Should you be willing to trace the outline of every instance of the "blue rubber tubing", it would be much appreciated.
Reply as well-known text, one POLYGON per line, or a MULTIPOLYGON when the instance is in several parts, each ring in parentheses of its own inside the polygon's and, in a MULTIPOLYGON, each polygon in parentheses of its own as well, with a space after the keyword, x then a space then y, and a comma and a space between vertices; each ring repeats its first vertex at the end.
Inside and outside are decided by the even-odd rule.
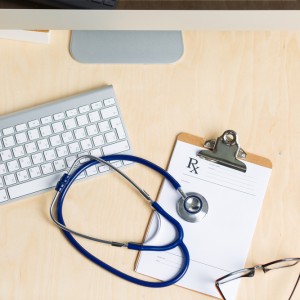
MULTIPOLYGON (((184 276, 188 269, 190 261, 189 251, 183 241, 183 230, 179 222, 171 216, 155 201, 152 205, 155 210, 173 224, 177 231, 177 239, 169 244, 162 246, 149 246, 132 243, 128 243, 128 249, 140 251, 166 251, 174 248, 179 247, 182 253, 183 262, 179 272, 172 278, 166 281, 158 282, 145 281, 129 275, 109 265, 93 255, 80 245, 69 232, 62 230, 63 233, 67 239, 78 252, 97 265, 103 268, 109 272, 125 280, 145 287, 158 288, 169 286, 177 282, 184 276)), ((65 225, 62 209, 65 197, 70 187, 81 172, 94 165, 100 163, 94 159, 83 164, 78 168, 69 176, 65 174, 59 182, 56 189, 60 191, 60 194, 57 201, 57 207, 56 211, 58 220, 61 224, 65 225)), ((180 188, 180 184, 167 172, 165 170, 149 161, 142 158, 130 155, 111 155, 102 157, 100 158, 106 161, 121 160, 136 162, 144 165, 156 171, 168 179, 176 190, 180 188)))

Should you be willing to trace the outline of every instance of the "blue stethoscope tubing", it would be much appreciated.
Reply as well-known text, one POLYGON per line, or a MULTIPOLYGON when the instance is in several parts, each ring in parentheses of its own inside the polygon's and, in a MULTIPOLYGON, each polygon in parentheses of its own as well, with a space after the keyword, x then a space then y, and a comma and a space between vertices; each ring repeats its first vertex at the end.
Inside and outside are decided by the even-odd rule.
MULTIPOLYGON (((184 234, 183 229, 179 222, 170 215, 156 202, 152 202, 151 204, 153 208, 176 228, 177 234, 177 238, 170 243, 162 246, 155 246, 132 243, 127 244, 128 249, 140 251, 165 251, 170 250, 176 247, 179 247, 182 253, 182 257, 183 261, 180 269, 174 277, 166 281, 158 282, 145 281, 129 275, 109 265, 93 255, 84 248, 81 245, 73 236, 69 231, 61 230, 69 242, 73 245, 75 249, 88 259, 97 265, 103 268, 109 272, 125 280, 145 287, 158 288, 169 286, 177 282, 184 276, 188 269, 190 261, 189 251, 183 241, 184 234)), ((80 173, 92 166, 99 163, 97 160, 91 160, 84 163, 80 166, 70 175, 64 174, 55 189, 60 193, 57 199, 56 213, 58 222, 65 226, 63 215, 63 205, 67 192, 80 173)), ((100 158, 106 162, 119 160, 135 162, 151 168, 166 178, 176 190, 181 189, 180 184, 166 171, 152 162, 142 158, 130 155, 120 154, 114 155, 104 156, 100 158)))

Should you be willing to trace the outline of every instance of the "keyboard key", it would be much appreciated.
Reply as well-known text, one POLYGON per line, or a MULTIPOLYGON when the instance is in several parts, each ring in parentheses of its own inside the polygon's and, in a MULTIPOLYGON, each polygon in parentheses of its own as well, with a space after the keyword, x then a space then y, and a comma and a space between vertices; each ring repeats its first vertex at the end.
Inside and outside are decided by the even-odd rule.
POLYGON ((15 145, 15 142, 13 136, 7 136, 9 137, 4 137, 3 139, 3 143, 6 148, 7 148, 11 147, 15 145))
POLYGON ((25 148, 27 153, 29 154, 33 153, 37 151, 37 148, 35 142, 32 142, 27 144, 26 143, 25 148))
POLYGON ((0 164, 0 175, 2 175, 6 173, 6 169, 5 164, 0 164))
POLYGON ((29 169, 30 176, 31 178, 35 178, 40 176, 42 175, 41 172, 40 168, 37 166, 29 169))
POLYGON ((107 106, 109 106, 115 104, 115 102, 114 98, 108 98, 110 99, 105 99, 104 101, 104 105, 107 106))
POLYGON ((120 161, 113 161, 112 164, 114 166, 117 168, 123 167, 122 166, 122 162, 120 161))
POLYGON ((12 160, 10 159, 12 159, 12 155, 11 150, 7 149, 9 150, 4 150, 0 152, 0 154, 2 161, 12 160))
POLYGON ((53 117, 55 121, 61 120, 65 118, 65 114, 62 112, 56 114, 55 113, 53 117))
POLYGON ((107 133, 106 132, 105 136, 107 143, 111 143, 117 140, 117 139, 116 135, 114 131, 112 131, 107 133))
POLYGON ((105 132, 109 130, 110 130, 110 126, 108 121, 104 121, 99 123, 98 124, 99 128, 101 132, 105 132))
POLYGON ((8 200, 8 197, 5 190, 3 189, 1 190, 0 191, 0 202, 3 202, 8 200))
POLYGON ((29 138, 31 141, 34 140, 38 139, 40 137, 39 133, 37 129, 31 129, 33 130, 29 130, 28 133, 29 138))
POLYGON ((17 158, 25 155, 25 152, 23 146, 20 146, 13 148, 13 152, 15 157, 17 158))
POLYGON ((124 161, 123 159, 123 165, 127 165, 132 164, 135 162, 129 161, 124 161))
POLYGON ((107 172, 105 171, 109 171, 109 167, 107 165, 103 165, 99 167, 99 168, 100 173, 107 172))
POLYGON ((74 139, 72 132, 69 131, 64 133, 63 132, 62 136, 64 143, 67 143, 73 141, 74 139))
POLYGON ((41 135, 44 137, 48 136, 52 134, 52 130, 50 126, 51 125, 48 125, 40 127, 41 135))
POLYGON ((91 176, 97 174, 97 169, 95 165, 94 165, 90 167, 86 170, 87 176, 91 176))
POLYGON ((80 107, 79 108, 79 112, 81 113, 85 113, 89 111, 90 111, 90 109, 89 105, 85 105, 80 107))
POLYGON ((57 122, 52 124, 53 132, 55 133, 59 133, 64 131, 64 128, 62 122, 57 122))
POLYGON ((38 140, 37 143, 39 150, 42 150, 49 149, 49 144, 47 139, 40 139, 42 140, 38 140))
POLYGON ((77 139, 81 139, 86 137, 86 136, 85 132, 83 128, 79 128, 79 129, 74 130, 75 138, 77 139))
POLYGON ((31 166, 31 161, 29 157, 22 157, 24 158, 20 158, 19 160, 21 167, 22 168, 26 168, 31 166))
POLYGON ((16 179, 14 175, 15 174, 9 174, 4 176, 4 180, 6 185, 12 185, 16 183, 16 179))
POLYGON ((15 138, 16 136, 16 139, 17 143, 20 144, 27 142, 27 138, 26 133, 23 132, 21 133, 16 134, 15 138))
POLYGON ((90 136, 94 135, 98 133, 98 129, 96 125, 97 124, 93 124, 91 125, 86 127, 87 132, 88 136, 90 136))
POLYGON ((78 143, 79 142, 75 142, 68 145, 71 155, 72 154, 80 152, 80 147, 78 143))
POLYGON ((114 117, 118 115, 118 110, 116 106, 112 106, 101 110, 101 114, 104 120, 105 119, 106 119, 114 117))
POLYGON ((2 189, 4 187, 4 183, 2 178, 0 176, 0 188, 2 189))
POLYGON ((94 149, 90 151, 90 154, 96 157, 101 157, 102 156, 102 152, 101 152, 100 148, 96 148, 98 149, 94 149))
POLYGON ((77 121, 79 126, 83 126, 88 124, 88 120, 86 115, 81 115, 77 117, 77 121))
POLYGON ((19 169, 19 165, 17 161, 18 160, 12 160, 11 162, 10 160, 7 164, 7 167, 9 171, 10 172, 14 172, 18 170, 19 169))
POLYGON ((53 167, 51 163, 49 163, 41 165, 42 171, 44 175, 46 175, 53 172, 53 167))
POLYGON ((120 141, 122 142, 115 143, 108 146, 106 146, 102 147, 102 152, 103 150, 104 155, 111 155, 111 154, 123 152, 129 150, 129 145, 127 141, 120 141))
POLYGON ((9 135, 14 133, 15 132, 13 127, 11 127, 3 129, 3 135, 9 135))
POLYGON ((45 151, 44 154, 46 161, 49 161, 55 159, 56 157, 55 151, 52 149, 45 151))
POLYGON ((72 117, 77 115, 77 110, 75 109, 70 110, 66 111, 67 117, 72 117))
POLYGON ((41 123, 44 125, 52 122, 52 116, 48 116, 41 118, 41 123))
POLYGON ((92 105, 91 105, 93 110, 97 110, 101 108, 102 107, 102 103, 103 102, 100 101, 92 103, 92 105))
POLYGON ((89 118, 91 123, 96 122, 100 120, 100 116, 98 112, 99 111, 95 111, 90 113, 89 114, 89 118))
MULTIPOLYGON (((90 160, 88 157, 85 157, 79 160, 79 161, 81 164, 86 162, 90 160)), ((87 152, 83 152, 79 154, 79 157, 85 156, 90 154, 87 152)))
POLYGON ((81 141, 81 145, 83 150, 87 150, 92 148, 92 143, 90 139, 89 138, 81 141))
POLYGON ((67 156, 68 154, 68 150, 66 146, 65 145, 57 148, 56 149, 58 157, 60 157, 67 156))
POLYGON ((81 179, 86 177, 86 172, 85 171, 81 173, 80 174, 77 178, 77 179, 81 179))
POLYGON ((70 156, 66 158, 67 165, 69 168, 73 165, 74 161, 78 158, 76 156, 70 156))
POLYGON ((62 144, 62 142, 60 136, 61 135, 56 135, 51 137, 50 138, 50 142, 53 147, 55 147, 62 144))
POLYGON ((121 119, 118 117, 116 118, 114 118, 110 120, 112 127, 113 128, 115 128, 121 125, 122 125, 121 119))
POLYGON ((62 173, 58 173, 49 175, 33 180, 24 183, 8 188, 8 192, 11 199, 13 199, 27 195, 36 192, 40 191, 56 186, 57 183, 63 174, 63 171, 62 173))
POLYGON ((40 125, 39 119, 38 121, 37 119, 29 122, 28 121, 29 128, 34 128, 40 125))
POLYGON ((19 132, 23 131, 27 129, 27 125, 25 123, 21 123, 23 124, 16 125, 16 131, 19 132))
POLYGON ((95 146, 97 147, 103 145, 104 143, 104 139, 102 135, 97 136, 93 137, 93 141, 95 146))
POLYGON ((112 128, 116 129, 119 139, 122 139, 126 138, 126 135, 120 118, 115 118, 110 120, 112 127, 112 128))
POLYGON ((117 127, 116 128, 116 129, 119 139, 123 139, 127 137, 126 136, 124 129, 122 125, 121 125, 117 127))
POLYGON ((64 122, 67 130, 68 130, 72 129, 76 127, 76 123, 74 118, 70 118, 72 119, 66 119, 64 122))
MULTIPOLYGON (((59 171, 65 169, 66 167, 64 159, 61 159, 54 161, 54 166, 56 171, 59 171)), ((75 158, 76 160, 76 157, 75 158)))
POLYGON ((32 157, 33 164, 36 165, 42 163, 44 160, 42 153, 35 153, 37 154, 33 154, 32 157))
POLYGON ((17 175, 16 173, 19 182, 22 182, 28 180, 29 178, 28 172, 26 170, 23 170, 18 172, 17 171, 17 175))

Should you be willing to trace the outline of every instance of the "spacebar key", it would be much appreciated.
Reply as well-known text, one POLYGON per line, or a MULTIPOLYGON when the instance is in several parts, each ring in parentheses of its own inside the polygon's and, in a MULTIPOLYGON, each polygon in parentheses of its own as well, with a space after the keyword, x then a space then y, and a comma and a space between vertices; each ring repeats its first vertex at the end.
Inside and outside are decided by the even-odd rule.
POLYGON ((24 183, 8 188, 8 192, 10 196, 11 199, 13 199, 21 197, 32 194, 33 193, 45 190, 52 187, 56 186, 56 185, 60 178, 63 174, 63 172, 59 173, 58 173, 43 177, 24 183))
POLYGON ((122 141, 120 142, 106 146, 105 146, 102 148, 104 155, 109 155, 118 153, 129 150, 129 145, 127 141, 122 141))

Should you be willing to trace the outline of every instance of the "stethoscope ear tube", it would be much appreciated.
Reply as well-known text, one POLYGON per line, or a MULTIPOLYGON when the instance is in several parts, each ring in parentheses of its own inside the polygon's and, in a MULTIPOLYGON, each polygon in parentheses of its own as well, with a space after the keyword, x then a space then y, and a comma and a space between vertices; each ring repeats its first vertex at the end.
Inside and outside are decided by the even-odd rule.
MULTIPOLYGON (((65 197, 71 185, 81 172, 100 161, 110 166, 114 169, 116 168, 107 161, 118 160, 127 160, 136 162, 144 165, 158 172, 168 179, 173 186, 178 190, 180 187, 179 183, 167 172, 158 166, 144 159, 129 155, 113 155, 105 157, 95 158, 90 156, 93 160, 87 162, 82 165, 71 174, 65 176, 60 180, 61 184, 58 184, 55 198, 57 205, 56 207, 57 219, 53 221, 61 228, 63 233, 71 244, 83 255, 91 261, 117 276, 133 283, 140 285, 154 288, 165 287, 174 284, 184 276, 189 266, 190 259, 188 250, 183 241, 183 230, 179 222, 167 213, 158 203, 153 201, 147 193, 139 188, 133 181, 129 180, 151 204, 155 210, 172 224, 173 224, 177 231, 177 236, 175 241, 163 246, 153 246, 134 243, 124 243, 112 242, 99 239, 95 239, 68 229, 65 224, 62 210, 65 197), (130 249, 140 251, 165 251, 170 250, 176 247, 179 247, 182 253, 183 262, 181 267, 177 274, 172 278, 163 282, 154 282, 142 280, 122 272, 107 264, 90 253, 79 244, 72 235, 71 232, 80 236, 109 244, 115 246, 126 246, 130 249)), ((118 170, 115 170, 119 173, 128 180, 128 178, 125 174, 118 170)), ((51 206, 51 215, 52 219, 55 219, 52 214, 53 204, 51 206)))

